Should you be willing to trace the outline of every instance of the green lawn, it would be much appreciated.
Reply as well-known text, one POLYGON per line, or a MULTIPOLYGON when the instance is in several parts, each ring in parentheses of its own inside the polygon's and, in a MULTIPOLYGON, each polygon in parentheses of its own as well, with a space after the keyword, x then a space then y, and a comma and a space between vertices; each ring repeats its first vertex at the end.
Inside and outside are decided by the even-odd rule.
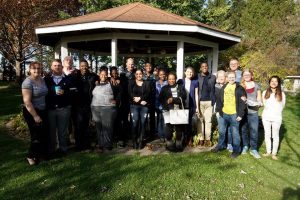
MULTIPOLYGON (((95 153, 72 153, 66 157, 46 162, 42 162, 39 166, 29 167, 25 161, 28 143, 8 135, 3 125, 4 121, 19 111, 20 96, 18 94, 20 90, 12 89, 1 86, 0 91, 0 114, 0 199, 123 199, 259 199, 300 199, 300 191, 300 98, 288 96, 287 101, 287 106, 284 111, 284 121, 281 132, 283 137, 279 154, 279 161, 274 161, 268 158, 257 160, 249 155, 243 155, 234 160, 230 159, 228 151, 217 154, 209 153, 190 154, 184 153, 164 155, 147 156, 114 154, 99 155, 95 153)), ((264 145, 260 149, 260 153, 265 151, 264 145)))

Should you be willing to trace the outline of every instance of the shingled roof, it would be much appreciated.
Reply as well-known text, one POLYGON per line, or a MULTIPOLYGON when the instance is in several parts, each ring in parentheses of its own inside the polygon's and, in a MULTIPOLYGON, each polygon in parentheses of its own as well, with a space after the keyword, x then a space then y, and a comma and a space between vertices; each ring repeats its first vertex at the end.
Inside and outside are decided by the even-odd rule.
POLYGON ((180 16, 169 12, 164 11, 160 9, 152 7, 148 5, 139 2, 137 3, 133 3, 101 11, 84 15, 83 16, 75 17, 64 20, 54 22, 37 27, 38 28, 55 27, 60 26, 80 24, 95 22, 103 21, 120 22, 142 23, 161 24, 187 25, 192 25, 206 28, 223 32, 227 34, 234 35, 234 34, 222 31, 216 28, 185 17, 180 16))

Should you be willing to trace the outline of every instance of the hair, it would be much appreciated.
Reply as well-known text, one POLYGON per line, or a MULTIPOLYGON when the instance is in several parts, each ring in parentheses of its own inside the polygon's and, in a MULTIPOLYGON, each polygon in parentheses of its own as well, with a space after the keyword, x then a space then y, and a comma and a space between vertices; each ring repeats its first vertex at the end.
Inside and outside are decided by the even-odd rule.
POLYGON ((244 88, 246 88, 246 86, 245 82, 246 82, 244 78, 243 77, 243 76, 245 72, 249 72, 251 75, 251 81, 254 81, 253 77, 254 75, 253 71, 249 69, 244 69, 241 75, 242 77, 240 85, 244 88))
POLYGON ((108 76, 108 71, 106 69, 102 68, 100 68, 99 73, 99 74, 104 71, 104 73, 105 71, 108 76))
POLYGON ((270 98, 270 96, 272 92, 270 85, 270 83, 273 78, 277 79, 278 83, 278 86, 276 88, 275 97, 277 100, 277 101, 281 102, 282 100, 282 96, 281 83, 281 79, 276 75, 272 76, 271 76, 269 80, 269 85, 266 91, 264 98, 266 99, 270 98))
POLYGON ((169 72, 167 77, 169 78, 170 75, 172 75, 176 78, 174 79, 177 79, 177 77, 176 73, 172 71, 173 72, 169 72))
POLYGON ((142 74, 144 74, 144 72, 142 68, 139 68, 135 70, 135 74, 137 71, 141 71, 142 74))
POLYGON ((191 70, 193 74, 192 79, 193 79, 195 75, 195 71, 193 67, 189 66, 185 69, 185 73, 188 69, 191 70))
MULTIPOLYGON (((38 66, 42 67, 42 64, 40 62, 34 61, 29 64, 29 69, 33 68, 35 65, 40 65, 38 66)), ((31 74, 29 70, 27 74, 30 76, 31 74)))
POLYGON ((100 71, 104 70, 108 72, 108 67, 106 66, 101 66, 100 69, 100 71))
POLYGON ((227 75, 225 71, 224 70, 221 70, 217 71, 216 77, 217 79, 219 75, 222 74, 226 77, 227 75))
POLYGON ((69 59, 73 61, 73 60, 72 56, 68 56, 64 57, 63 61, 64 61, 69 59))
POLYGON ((166 73, 166 70, 163 68, 159 68, 158 70, 158 74, 162 71, 166 73))
POLYGON ((230 76, 228 75, 230 74, 234 74, 235 78, 236 77, 236 73, 233 71, 229 71, 227 72, 226 73, 226 77, 230 76))
POLYGON ((239 63, 239 59, 235 57, 231 57, 233 58, 230 58, 229 62, 230 62, 234 60, 238 61, 239 63))
POLYGON ((129 60, 132 60, 134 63, 134 59, 130 57, 131 58, 127 58, 126 60, 126 64, 129 60))
POLYGON ((116 66, 112 66, 111 68, 110 66, 110 75, 114 69, 115 70, 118 72, 118 68, 116 66))
POLYGON ((209 67, 207 62, 200 62, 200 66, 199 64, 200 68, 203 64, 205 64, 209 67))
POLYGON ((62 63, 60 59, 53 59, 51 63, 52 64, 54 62, 62 63))
POLYGON ((81 59, 79 63, 82 63, 83 62, 88 64, 87 60, 85 59, 81 59))

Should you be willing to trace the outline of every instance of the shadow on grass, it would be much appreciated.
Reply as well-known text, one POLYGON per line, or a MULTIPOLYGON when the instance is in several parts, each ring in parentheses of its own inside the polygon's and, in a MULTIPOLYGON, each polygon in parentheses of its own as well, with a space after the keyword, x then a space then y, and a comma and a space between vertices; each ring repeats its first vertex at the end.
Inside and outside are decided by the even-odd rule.
POLYGON ((20 110, 20 109, 22 102, 21 90, 20 87, 16 86, 5 85, 1 84, 0 91, 0 103, 1 107, 0 110, 0 114, 1 118, 15 114, 17 114, 20 110))
POLYGON ((300 188, 298 187, 297 189, 289 188, 285 188, 283 191, 283 195, 282 200, 300 200, 300 188))
POLYGON ((7 145, 1 145, 0 150, 0 159, 2 164, 0 167, 1 182, 0 195, 1 199, 21 199, 32 198, 39 199, 43 198, 54 199, 94 199, 110 199, 110 194, 112 199, 136 199, 135 192, 136 189, 147 185, 147 191, 152 188, 157 189, 162 180, 176 181, 172 176, 185 180, 192 180, 197 176, 206 177, 207 173, 196 170, 201 166, 207 168, 215 164, 214 170, 218 173, 221 173, 232 168, 236 167, 236 164, 228 162, 224 163, 220 157, 201 154, 194 155, 184 154, 175 154, 152 156, 143 156, 135 155, 131 156, 114 154, 74 153, 62 158, 44 162, 37 166, 29 167, 25 161, 26 149, 26 145, 22 142, 4 134, 2 129, 0 133, 1 143, 7 145), (118 193, 118 187, 125 187, 127 192, 118 193), (194 162, 199 159, 200 163, 194 162))

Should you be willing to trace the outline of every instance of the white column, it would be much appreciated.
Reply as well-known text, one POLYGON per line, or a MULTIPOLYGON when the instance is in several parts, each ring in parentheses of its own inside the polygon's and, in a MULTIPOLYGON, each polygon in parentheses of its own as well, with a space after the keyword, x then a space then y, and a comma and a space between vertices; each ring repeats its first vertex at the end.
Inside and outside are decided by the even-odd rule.
POLYGON ((61 59, 63 63, 63 59, 67 56, 68 56, 68 49, 67 42, 62 42, 61 45, 61 59))
POLYGON ((183 78, 184 66, 184 42, 182 41, 178 41, 177 44, 177 71, 176 69, 177 75, 177 79, 181 79, 183 78))
POLYGON ((218 61, 219 51, 219 47, 217 46, 218 47, 214 47, 213 50, 212 66, 212 74, 216 74, 218 69, 218 61))
POLYGON ((213 52, 212 51, 208 53, 207 56, 207 61, 209 68, 209 72, 212 73, 212 69, 213 59, 213 52))
POLYGON ((117 66, 117 38, 116 40, 115 38, 111 40, 111 62, 112 66, 117 66))
POLYGON ((54 57, 55 59, 59 59, 60 57, 60 45, 58 45, 54 47, 54 57))

